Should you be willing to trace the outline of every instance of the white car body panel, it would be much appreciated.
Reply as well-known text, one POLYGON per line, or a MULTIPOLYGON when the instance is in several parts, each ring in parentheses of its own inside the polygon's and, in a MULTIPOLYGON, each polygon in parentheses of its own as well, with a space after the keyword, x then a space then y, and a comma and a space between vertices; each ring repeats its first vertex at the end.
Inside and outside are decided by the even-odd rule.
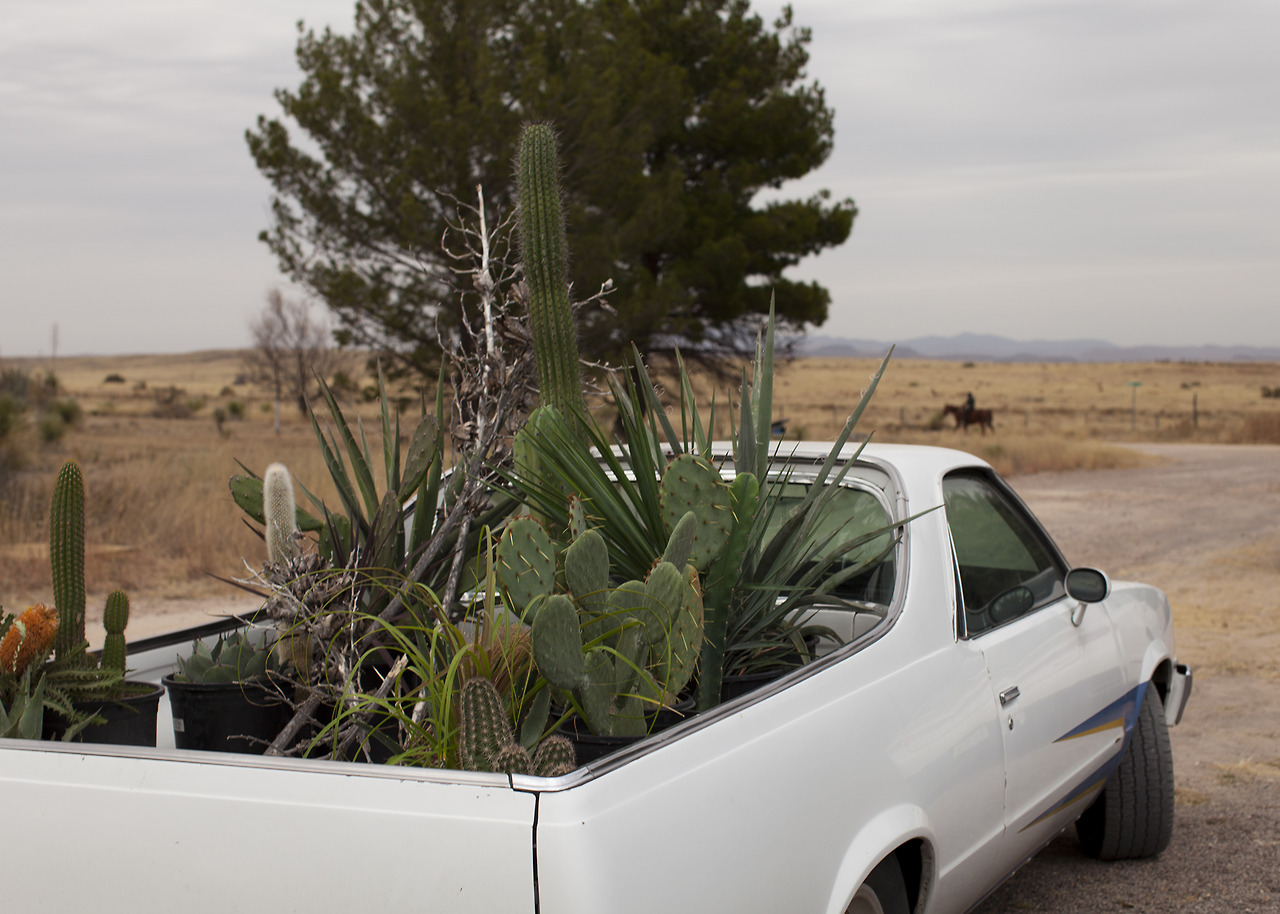
MULTIPOLYGON (((1117 582, 1104 602, 1084 606, 1067 597, 969 640, 959 622, 956 563, 945 513, 938 509, 910 522, 896 557, 897 586, 886 622, 868 630, 861 615, 849 621, 855 640, 781 680, 565 776, 548 779, 186 752, 173 749, 161 708, 162 748, 82 747, 0 740, 0 803, 9 830, 34 840, 9 843, 8 866, 33 878, 10 882, 7 897, 14 907, 71 908, 90 889, 98 900, 126 891, 128 911, 226 910, 224 890, 245 910, 376 910, 599 912, 781 910, 840 914, 876 863, 906 844, 920 865, 914 877, 927 914, 967 911, 1085 808, 1117 758, 1147 682, 1163 675, 1170 724, 1181 707, 1184 680, 1173 674, 1174 648, 1168 601, 1154 588, 1117 582), (999 696, 1013 686, 1019 696, 1002 707, 999 696), (75 859, 76 880, 65 879, 66 858, 75 859)), ((986 466, 968 455, 939 448, 868 447, 866 479, 881 489, 896 521, 942 504, 942 478, 954 468, 986 466)), ((131 658, 131 665, 166 667, 160 655, 131 658)), ((815 446, 800 446, 797 457, 826 452, 815 446)))

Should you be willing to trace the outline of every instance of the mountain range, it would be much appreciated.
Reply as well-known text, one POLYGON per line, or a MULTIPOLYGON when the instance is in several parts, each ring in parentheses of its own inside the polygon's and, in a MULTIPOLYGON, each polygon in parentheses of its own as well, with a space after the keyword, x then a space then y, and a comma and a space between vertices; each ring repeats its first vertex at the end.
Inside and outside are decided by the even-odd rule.
MULTIPOLYGON (((1015 340, 996 335, 965 333, 952 336, 923 336, 900 341, 895 344, 894 357, 965 361, 1048 362, 1240 361, 1280 361, 1280 348, 1239 345, 1121 346, 1098 339, 1054 340, 1015 340)), ((810 357, 882 357, 890 347, 889 342, 811 334, 796 340, 795 355, 810 357)))

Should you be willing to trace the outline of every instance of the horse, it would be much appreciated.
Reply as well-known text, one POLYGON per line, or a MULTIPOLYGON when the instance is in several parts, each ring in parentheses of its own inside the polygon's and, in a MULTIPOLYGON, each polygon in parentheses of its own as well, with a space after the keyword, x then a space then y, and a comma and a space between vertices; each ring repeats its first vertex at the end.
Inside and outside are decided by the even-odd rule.
POLYGON ((943 407, 943 416, 950 415, 955 418, 957 428, 962 428, 967 433, 968 425, 978 424, 984 436, 987 429, 994 431, 992 410, 986 409, 971 409, 967 415, 961 406, 948 404, 943 407))

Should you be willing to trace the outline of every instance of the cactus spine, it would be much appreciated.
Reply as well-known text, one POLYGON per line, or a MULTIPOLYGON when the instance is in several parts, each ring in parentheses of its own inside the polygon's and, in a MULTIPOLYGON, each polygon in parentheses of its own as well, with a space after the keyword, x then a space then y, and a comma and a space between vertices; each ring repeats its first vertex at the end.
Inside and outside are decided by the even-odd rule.
POLYGON ((263 482, 263 508, 268 561, 273 564, 282 564, 298 557, 300 550, 297 539, 296 506, 290 474, 286 466, 280 463, 273 463, 267 468, 263 482))
POLYGON ((103 616, 103 624, 106 631, 101 657, 101 668, 118 670, 123 676, 126 660, 126 645, 124 633, 129 617, 129 599, 123 590, 115 590, 108 595, 103 616))
POLYGON ((55 642, 57 656, 65 657, 77 650, 85 641, 84 529, 85 525, 84 484, 80 467, 73 461, 68 461, 62 467, 55 482, 50 515, 50 556, 54 601, 60 619, 55 642))
POLYGON ((517 162, 520 252, 529 293, 529 314, 533 346, 542 401, 555 407, 567 417, 576 418, 586 415, 575 323, 569 298, 568 251, 562 205, 555 134, 547 124, 533 124, 526 127, 521 137, 517 162))

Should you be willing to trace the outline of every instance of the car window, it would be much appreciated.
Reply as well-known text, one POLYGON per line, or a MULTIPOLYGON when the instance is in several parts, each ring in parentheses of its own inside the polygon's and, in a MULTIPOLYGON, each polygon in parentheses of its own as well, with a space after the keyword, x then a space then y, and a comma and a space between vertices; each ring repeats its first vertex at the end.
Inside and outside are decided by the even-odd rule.
POLYGON ((1065 594, 1063 583, 1066 571, 1036 523, 1006 492, 981 473, 962 472, 949 475, 943 481, 945 508, 956 557, 964 607, 964 629, 969 636, 1003 624, 1058 599, 1065 594))
MULTIPOLYGON (((827 591, 840 599, 888 606, 892 600, 895 570, 892 550, 893 536, 887 532, 874 537, 840 556, 827 577, 836 581, 827 591)), ((843 484, 831 500, 825 512, 818 519, 804 545, 806 549, 816 547, 819 561, 858 537, 889 525, 891 520, 881 500, 872 492, 843 484)), ((789 481, 779 486, 779 500, 766 533, 765 542, 770 540, 794 508, 804 499, 810 485, 807 481, 789 481)))

